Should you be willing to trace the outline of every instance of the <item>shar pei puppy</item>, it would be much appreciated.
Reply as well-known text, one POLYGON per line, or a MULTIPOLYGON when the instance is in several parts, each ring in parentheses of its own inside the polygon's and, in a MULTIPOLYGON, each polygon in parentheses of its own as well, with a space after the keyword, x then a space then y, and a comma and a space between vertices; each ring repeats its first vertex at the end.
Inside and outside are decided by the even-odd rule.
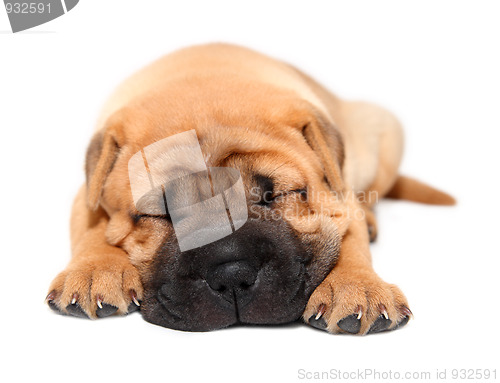
POLYGON ((71 217, 72 258, 66 269, 53 280, 46 300, 49 306, 60 313, 95 319, 138 310, 151 323, 186 331, 208 331, 238 324, 281 324, 303 319, 306 323, 333 333, 367 334, 396 329, 406 324, 412 315, 403 292, 395 285, 383 281, 372 268, 370 245, 378 233, 372 206, 383 196, 434 204, 454 204, 453 197, 398 173, 403 147, 403 133, 397 118, 383 108, 366 102, 341 100, 307 75, 289 65, 250 50, 232 45, 212 44, 184 49, 167 55, 125 80, 104 106, 86 156, 86 183, 76 196, 71 217))

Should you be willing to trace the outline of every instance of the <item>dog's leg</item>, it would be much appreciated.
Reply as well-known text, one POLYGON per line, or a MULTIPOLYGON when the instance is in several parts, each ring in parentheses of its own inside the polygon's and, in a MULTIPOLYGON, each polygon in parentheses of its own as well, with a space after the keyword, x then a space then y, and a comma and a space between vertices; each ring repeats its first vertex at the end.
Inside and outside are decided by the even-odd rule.
POLYGON ((107 214, 100 208, 95 212, 90 211, 86 205, 86 188, 82 187, 75 200, 72 211, 71 226, 72 258, 67 268, 54 279, 50 286, 47 302, 51 308, 62 313, 83 317, 99 318, 111 315, 115 313, 124 314, 138 308, 143 293, 142 286, 137 270, 130 262, 126 253, 122 249, 107 244, 105 232, 109 220, 107 214))
MULTIPOLYGON (((375 272, 372 267, 369 246, 369 240, 366 220, 360 217, 352 220, 343 239, 338 263, 322 283, 313 293, 309 301, 303 316, 305 320, 315 327, 323 328, 332 333, 341 333, 364 334, 394 329, 405 325, 411 315, 406 298, 397 286, 384 282, 375 272)), ((362 208, 355 202, 351 202, 351 208, 362 208)))
POLYGON ((356 101, 343 101, 338 114, 339 125, 344 132, 345 138, 346 161, 344 171, 346 181, 358 194, 358 200, 365 211, 369 232, 370 240, 374 241, 377 235, 377 226, 373 209, 377 202, 387 194, 396 181, 403 151, 403 133, 401 125, 397 119, 387 110, 371 103, 356 101))

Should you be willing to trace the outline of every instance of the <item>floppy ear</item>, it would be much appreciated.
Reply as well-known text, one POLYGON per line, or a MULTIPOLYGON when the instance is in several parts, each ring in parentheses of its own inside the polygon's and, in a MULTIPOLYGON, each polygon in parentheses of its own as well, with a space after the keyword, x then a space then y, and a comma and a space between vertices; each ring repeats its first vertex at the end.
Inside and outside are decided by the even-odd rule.
POLYGON ((323 165, 326 179, 333 190, 339 191, 343 191, 345 186, 343 180, 342 173, 342 169, 344 158, 344 148, 342 138, 338 130, 332 122, 318 113, 314 113, 315 118, 303 126, 302 132, 309 146, 317 153, 323 165))
POLYGON ((113 124, 107 124, 105 128, 95 134, 87 150, 86 159, 87 198, 87 203, 90 210, 94 211, 98 208, 104 185, 107 177, 111 171, 120 150, 121 132, 119 125, 113 124))

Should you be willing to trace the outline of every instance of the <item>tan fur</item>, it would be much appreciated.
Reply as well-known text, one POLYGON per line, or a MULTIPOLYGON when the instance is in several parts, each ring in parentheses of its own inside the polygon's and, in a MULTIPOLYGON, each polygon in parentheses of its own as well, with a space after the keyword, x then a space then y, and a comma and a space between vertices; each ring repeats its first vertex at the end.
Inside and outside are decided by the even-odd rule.
POLYGON ((97 297, 101 296, 104 302, 118 307, 118 313, 125 314, 132 299, 131 292, 136 293, 139 300, 143 293, 139 274, 136 268, 132 266, 125 251, 107 243, 105 234, 109 218, 103 210, 92 211, 87 208, 86 188, 82 187, 75 199, 72 214, 71 222, 72 260, 65 270, 56 277, 50 287, 50 291, 57 291, 56 303, 60 310, 64 313, 76 293, 78 302, 90 318, 96 318, 97 297))
POLYGON ((377 106, 366 103, 341 101, 313 80, 290 66, 247 49, 229 45, 216 44, 188 48, 164 57, 132 76, 119 87, 104 107, 98 122, 95 141, 89 149, 87 160, 88 185, 77 196, 72 215, 72 259, 67 269, 56 278, 50 287, 56 305, 63 311, 77 292, 80 305, 90 317, 95 318, 96 295, 103 295, 123 313, 131 300, 130 290, 142 297, 139 273, 143 276, 155 252, 171 229, 151 220, 134 224, 131 217, 134 213, 127 168, 128 159, 141 149, 167 136, 192 129, 196 130, 208 166, 231 166, 239 168, 248 190, 250 173, 256 169, 263 174, 271 174, 280 168, 276 181, 278 190, 292 190, 306 187, 313 198, 309 201, 301 201, 291 194, 284 193, 275 210, 288 214, 286 219, 299 234, 326 246, 333 246, 334 239, 343 238, 338 264, 312 295, 304 313, 306 321, 322 305, 327 306, 324 314, 330 333, 343 332, 336 324, 342 318, 360 310, 362 314, 361 334, 365 334, 384 306, 393 321, 392 328, 403 317, 407 301, 399 289, 382 281, 372 269, 367 222, 376 229, 371 208, 377 198, 358 201, 359 192, 382 197, 392 188, 398 176, 397 169, 401 160, 403 143, 401 127, 392 114, 377 106))
POLYGON ((402 199, 429 204, 444 205, 454 205, 456 202, 454 198, 443 192, 427 185, 421 182, 405 176, 399 176, 386 196, 387 198, 402 199))

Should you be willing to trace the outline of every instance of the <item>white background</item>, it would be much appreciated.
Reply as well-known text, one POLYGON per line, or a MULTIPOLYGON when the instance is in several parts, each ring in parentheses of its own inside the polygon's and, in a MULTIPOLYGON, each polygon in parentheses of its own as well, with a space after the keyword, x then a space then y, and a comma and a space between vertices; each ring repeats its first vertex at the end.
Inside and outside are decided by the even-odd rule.
POLYGON ((2 381, 117 381, 226 381, 301 382, 298 370, 315 371, 374 369, 381 371, 417 372, 447 369, 451 381, 451 368, 496 368, 499 377, 498 348, 499 184, 498 177, 500 112, 500 5, 493 1, 341 1, 168 1, 82 0, 68 15, 23 33, 11 34, 6 13, 0 9, 0 101, 1 239, 0 246, 1 342, 0 373, 2 381), (364 337, 335 336, 301 325, 278 327, 241 327, 207 333, 185 333, 150 325, 138 315, 92 321, 54 315, 43 303, 50 281, 69 259, 68 221, 72 197, 83 180, 83 158, 100 105, 118 82, 138 68, 165 53, 190 44, 214 41, 243 44, 295 64, 321 81, 340 96, 375 101, 395 112, 405 125, 407 142, 402 171, 452 193, 460 203, 454 208, 434 207, 402 202, 383 202, 378 209, 380 236, 373 248, 375 268, 385 280, 399 285, 407 296, 416 319, 401 331, 364 337))

